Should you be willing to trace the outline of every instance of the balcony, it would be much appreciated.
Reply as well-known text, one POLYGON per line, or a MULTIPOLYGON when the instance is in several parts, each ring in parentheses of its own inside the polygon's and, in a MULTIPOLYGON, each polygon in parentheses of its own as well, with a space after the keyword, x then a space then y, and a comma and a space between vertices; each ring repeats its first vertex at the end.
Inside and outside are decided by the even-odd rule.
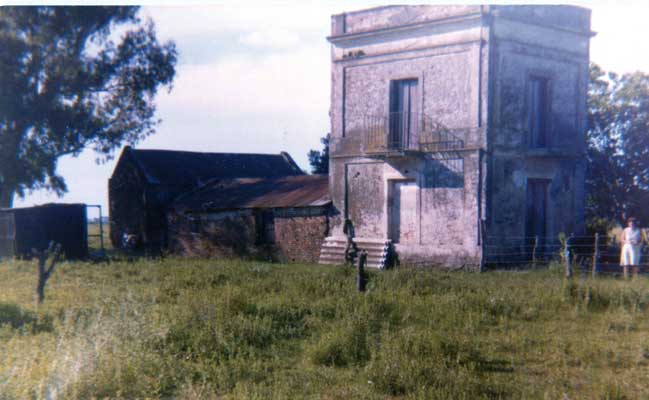
POLYGON ((367 155, 382 156, 401 156, 413 153, 441 153, 454 152, 465 148, 464 140, 457 136, 463 135, 463 131, 449 129, 430 118, 418 113, 408 112, 397 112, 382 116, 363 116, 359 118, 350 118, 346 120, 348 131, 354 131, 359 132, 362 139, 363 152, 367 155))

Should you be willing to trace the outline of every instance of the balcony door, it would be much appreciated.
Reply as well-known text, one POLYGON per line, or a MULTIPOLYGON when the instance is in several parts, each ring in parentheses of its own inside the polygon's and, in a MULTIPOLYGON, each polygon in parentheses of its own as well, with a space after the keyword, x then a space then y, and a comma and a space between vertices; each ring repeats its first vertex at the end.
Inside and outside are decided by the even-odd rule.
POLYGON ((390 91, 390 104, 388 146, 390 149, 397 150, 407 149, 412 144, 416 143, 417 129, 417 111, 418 83, 418 79, 391 80, 390 91))

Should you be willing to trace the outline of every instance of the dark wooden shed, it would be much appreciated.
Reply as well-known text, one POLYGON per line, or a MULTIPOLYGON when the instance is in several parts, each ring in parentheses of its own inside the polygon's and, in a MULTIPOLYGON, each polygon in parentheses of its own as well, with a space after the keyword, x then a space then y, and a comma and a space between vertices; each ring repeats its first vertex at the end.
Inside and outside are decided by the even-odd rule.
POLYGON ((63 253, 67 259, 86 258, 88 253, 86 204, 48 204, 39 206, 20 208, 0 209, 0 257, 28 257, 33 249, 41 250, 47 248, 50 241, 54 241, 61 244, 63 253))
POLYGON ((167 248, 167 208, 176 197, 209 182, 244 177, 260 177, 265 178, 301 175, 305 174, 287 153, 272 154, 206 153, 182 151, 134 149, 126 146, 121 154, 109 182, 109 201, 110 237, 114 247, 121 247, 123 234, 135 235, 142 246, 151 249, 167 248))

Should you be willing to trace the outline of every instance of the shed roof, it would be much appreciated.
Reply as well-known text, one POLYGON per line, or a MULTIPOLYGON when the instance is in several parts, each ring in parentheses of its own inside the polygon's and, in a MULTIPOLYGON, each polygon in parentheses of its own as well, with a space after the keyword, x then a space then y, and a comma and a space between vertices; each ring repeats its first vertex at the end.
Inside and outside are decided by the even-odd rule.
POLYGON ((331 202, 327 175, 304 175, 264 179, 260 178, 243 178, 211 183, 179 197, 171 206, 179 212, 196 211, 210 211, 255 208, 278 208, 324 206, 331 202))
POLYGON ((128 145, 124 150, 121 157, 128 153, 132 155, 141 170, 149 183, 178 184, 189 184, 193 185, 215 179, 228 179, 244 177, 262 177, 266 178, 284 176, 303 175, 304 173, 297 165, 288 153, 272 154, 222 153, 212 153, 166 150, 133 149, 128 145))

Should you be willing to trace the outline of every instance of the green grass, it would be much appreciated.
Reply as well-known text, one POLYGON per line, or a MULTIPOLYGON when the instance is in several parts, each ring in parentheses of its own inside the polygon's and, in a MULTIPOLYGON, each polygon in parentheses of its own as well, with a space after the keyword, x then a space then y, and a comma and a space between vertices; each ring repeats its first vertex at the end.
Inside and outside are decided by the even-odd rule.
POLYGON ((406 269, 371 273, 367 293, 356 293, 353 271, 345 268, 232 261, 167 259, 109 264, 63 263, 57 268, 46 289, 46 301, 39 309, 34 306, 35 264, 15 261, 0 265, 0 399, 176 398, 183 399, 240 398, 262 399, 273 398, 379 399, 394 398, 457 399, 503 398, 576 399, 627 399, 649 397, 646 379, 649 367, 649 281, 642 277, 630 282, 609 278, 565 281, 559 271, 448 273, 406 269))

